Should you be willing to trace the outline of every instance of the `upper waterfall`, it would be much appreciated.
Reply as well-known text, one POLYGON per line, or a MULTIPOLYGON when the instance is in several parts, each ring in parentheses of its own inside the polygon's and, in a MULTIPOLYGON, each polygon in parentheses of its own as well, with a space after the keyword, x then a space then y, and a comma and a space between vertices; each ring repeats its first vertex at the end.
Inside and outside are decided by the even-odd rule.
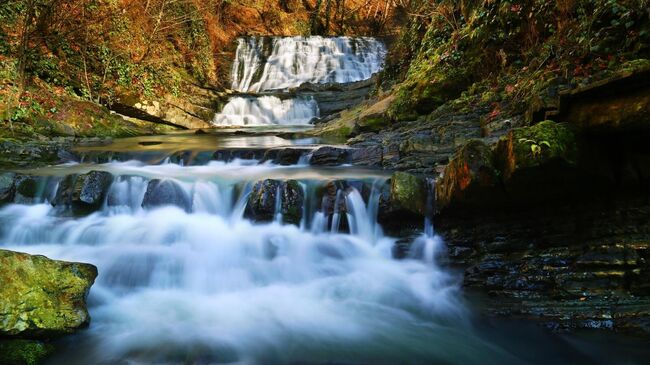
POLYGON ((280 90, 298 86, 304 83, 346 83, 369 79, 375 73, 380 72, 387 51, 385 45, 380 41, 373 38, 329 37, 312 36, 308 37, 297 36, 293 37, 256 37, 240 38, 232 71, 232 89, 244 92, 256 92, 272 90, 280 90))

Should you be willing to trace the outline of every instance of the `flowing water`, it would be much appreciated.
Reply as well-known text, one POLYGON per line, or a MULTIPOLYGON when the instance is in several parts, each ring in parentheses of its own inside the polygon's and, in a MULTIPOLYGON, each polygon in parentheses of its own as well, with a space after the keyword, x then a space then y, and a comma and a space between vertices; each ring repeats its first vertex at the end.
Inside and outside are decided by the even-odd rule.
POLYGON ((282 98, 275 95, 254 96, 258 92, 283 92, 306 83, 319 84, 337 84, 350 83, 369 79, 372 75, 380 71, 386 54, 386 48, 382 42, 372 38, 328 37, 311 36, 313 37, 252 37, 239 39, 235 58, 232 69, 232 89, 248 95, 232 97, 221 111, 214 116, 213 124, 217 126, 301 125, 306 125, 320 116, 317 102, 310 97, 295 96, 282 98))
MULTIPOLYGON (((436 364, 597 363, 620 356, 627 348, 617 350, 609 343, 609 355, 590 342, 546 335, 540 331, 483 324, 477 327, 459 289, 460 275, 438 265, 438 258, 444 255, 444 242, 436 236, 429 219, 422 234, 415 237, 409 256, 398 260, 392 256, 397 237, 386 235, 377 221, 381 198, 389 173, 346 166, 317 167, 307 164, 309 153, 320 141, 313 139, 290 140, 277 136, 282 130, 261 127, 243 134, 236 131, 204 135, 180 134, 123 139, 107 146, 87 146, 76 149, 79 159, 62 165, 23 171, 37 180, 38 194, 33 198, 18 197, 14 203, 0 208, 0 245, 5 248, 67 260, 96 264, 100 274, 89 295, 90 328, 59 343, 61 350, 50 362, 57 364, 436 364), (256 222, 247 213, 249 198, 258 180, 296 181, 303 198, 299 204, 301 222, 287 223, 279 187, 274 189, 271 219, 256 222), (113 179, 99 207, 93 212, 79 212, 57 200, 68 176, 75 176, 93 171, 109 172, 113 179), (289 147, 304 149, 304 156, 295 165, 283 166, 262 160, 255 151, 289 147), (332 211, 327 210, 323 193, 335 180, 332 211), (155 180, 168 188, 152 198, 167 204, 149 204, 155 180)), ((376 65, 354 70, 362 58, 378 59, 384 51, 374 40, 273 38, 262 78, 252 83, 248 70, 234 79, 243 89, 281 87, 305 80, 318 82, 369 77, 376 65), (286 76, 287 71, 272 63, 287 49, 294 49, 293 59, 301 73, 286 76), (321 69, 344 68, 329 76, 321 75, 321 69), (356 47, 357 59, 346 50, 356 47), (278 71, 286 77, 275 81, 278 71)), ((262 63, 254 54, 262 51, 257 39, 240 40, 238 62, 262 63)), ((248 105, 246 113, 282 123, 299 114, 290 110, 269 117, 260 105, 248 105)), ((224 118, 223 124, 242 125, 239 118, 224 118)))
POLYGON ((303 125, 308 124, 315 118, 319 117, 319 111, 317 102, 310 98, 295 98, 282 100, 275 96, 263 96, 255 98, 247 97, 235 97, 230 100, 220 113, 216 114, 213 123, 218 126, 239 126, 262 125, 303 125))

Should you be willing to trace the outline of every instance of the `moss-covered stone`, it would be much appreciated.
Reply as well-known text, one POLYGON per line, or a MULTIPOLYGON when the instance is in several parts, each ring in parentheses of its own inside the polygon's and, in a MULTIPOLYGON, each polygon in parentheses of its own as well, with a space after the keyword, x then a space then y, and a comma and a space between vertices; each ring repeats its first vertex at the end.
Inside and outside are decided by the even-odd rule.
POLYGON ((30 340, 19 339, 15 340, 0 340, 0 364, 7 365, 37 365, 42 363, 47 357, 53 353, 54 347, 50 344, 38 341, 30 340))
POLYGON ((395 172, 391 178, 391 191, 390 198, 392 210, 404 210, 415 215, 424 216, 427 211, 427 200, 428 190, 424 179, 408 173, 400 172, 395 172))
POLYGON ((576 163, 577 149, 575 134, 565 124, 561 124, 550 121, 544 121, 530 127, 518 128, 512 130, 498 142, 496 153, 496 163, 506 181, 518 171, 539 166, 553 162, 561 162, 572 165, 576 163))
POLYGON ((443 209, 451 205, 478 204, 498 199, 501 195, 496 188, 499 183, 499 174, 494 165, 491 148, 483 142, 478 140, 472 140, 463 146, 454 156, 445 169, 442 177, 436 185, 436 205, 438 209, 443 209))
POLYGON ((95 266, 88 264, 55 261, 42 256, 35 256, 0 249, 0 311, 0 337, 17 336, 34 338, 57 336, 72 333, 88 324, 90 319, 86 306, 87 294, 97 275, 97 270, 95 266))

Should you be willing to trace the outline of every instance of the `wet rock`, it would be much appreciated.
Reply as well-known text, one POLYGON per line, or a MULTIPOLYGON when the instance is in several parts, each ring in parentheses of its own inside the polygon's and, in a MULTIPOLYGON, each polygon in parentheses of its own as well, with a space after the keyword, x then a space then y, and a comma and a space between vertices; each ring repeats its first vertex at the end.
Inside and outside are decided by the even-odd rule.
POLYGON ((0 173, 0 203, 5 203, 13 201, 15 192, 15 188, 14 181, 16 174, 14 173, 9 172, 5 173, 0 173))
POLYGON ((191 210, 191 203, 190 198, 178 183, 168 179, 162 180, 158 179, 150 180, 142 203, 142 207, 148 209, 169 205, 173 205, 181 208, 188 212, 191 210))
POLYGON ((261 161, 268 161, 285 166, 297 164, 302 156, 310 150, 295 148, 285 148, 281 149, 273 149, 266 151, 261 161))
MULTIPOLYGON (((347 195, 347 191, 353 187, 344 181, 328 181, 323 187, 321 192, 322 194, 320 209, 326 216, 330 217, 335 213, 347 213, 347 206, 345 196, 347 195)), ((363 196, 364 190, 364 186, 357 186, 355 187, 363 196)))
POLYGON ((302 213, 304 198, 303 191, 297 181, 293 180, 284 181, 272 180, 268 180, 260 181, 255 184, 248 198, 247 206, 245 212, 246 217, 259 222, 270 221, 274 220, 276 212, 276 207, 279 199, 281 213, 283 222, 294 224, 299 224, 302 217, 302 213))
POLYGON ((72 193, 72 203, 78 207, 91 208, 96 209, 102 204, 111 185, 114 179, 111 173, 101 171, 91 171, 91 172, 78 176, 74 184, 74 189, 72 193))
POLYGON ((229 162, 235 159, 258 160, 262 159, 267 150, 263 148, 247 148, 243 149, 227 149, 215 151, 213 155, 213 159, 219 161, 229 162))
POLYGON ((383 224, 390 226, 398 226, 404 224, 410 224, 414 222, 421 224, 429 208, 426 204, 430 203, 427 182, 423 178, 410 174, 402 172, 396 172, 391 176, 390 185, 385 187, 380 198, 379 215, 378 219, 383 224))
POLYGON ((436 209, 444 209, 451 205, 457 206, 478 204, 482 202, 486 204, 492 203, 500 198, 504 198, 497 187, 499 183, 499 174, 494 165, 491 148, 481 141, 475 140, 469 142, 460 149, 452 159, 445 169, 442 178, 436 183, 436 209))
POLYGON ((39 190, 39 181, 38 177, 28 175, 24 175, 16 175, 14 182, 15 189, 15 193, 14 202, 20 204, 29 204, 35 201, 38 196, 39 190))
POLYGON ((20 336, 22 338, 37 338, 58 336, 72 333, 88 325, 90 318, 86 306, 87 294, 97 275, 97 267, 87 264, 57 261, 41 256, 36 256, 4 250, 0 250, 0 299, 0 337, 20 336))
POLYGON ((350 163, 356 166, 366 166, 381 167, 383 160, 383 150, 382 146, 372 146, 368 147, 356 148, 350 151, 350 163))
POLYGON ((41 363, 54 352, 54 347, 50 344, 41 341, 20 339, 15 339, 13 340, 0 340, 0 363, 6 365, 36 365, 41 363))
POLYGON ((57 190, 54 200, 52 202, 52 206, 70 206, 72 203, 72 198, 75 186, 77 175, 67 175, 60 181, 57 190))
POLYGON ((342 148, 329 146, 325 146, 319 148, 313 152, 309 162, 311 165, 326 166, 335 166, 343 164, 349 163, 350 151, 348 148, 342 148))

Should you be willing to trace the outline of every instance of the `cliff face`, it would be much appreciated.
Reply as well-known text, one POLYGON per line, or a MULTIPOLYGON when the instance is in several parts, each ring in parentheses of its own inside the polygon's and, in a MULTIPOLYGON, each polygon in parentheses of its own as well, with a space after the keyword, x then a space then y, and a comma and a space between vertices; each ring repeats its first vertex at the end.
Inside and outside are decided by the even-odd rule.
POLYGON ((364 155, 375 156, 374 165, 437 178, 436 229, 449 247, 449 264, 465 270, 464 283, 469 290, 488 295, 485 308, 489 313, 540 319, 554 329, 581 328, 603 328, 648 334, 647 249, 650 238, 644 219, 648 211, 648 155, 641 146, 650 136, 648 66, 650 17, 644 1, 526 1, 504 2, 481 1, 422 3, 410 12, 421 14, 404 27, 393 47, 376 98, 320 128, 323 134, 343 136, 364 155))

